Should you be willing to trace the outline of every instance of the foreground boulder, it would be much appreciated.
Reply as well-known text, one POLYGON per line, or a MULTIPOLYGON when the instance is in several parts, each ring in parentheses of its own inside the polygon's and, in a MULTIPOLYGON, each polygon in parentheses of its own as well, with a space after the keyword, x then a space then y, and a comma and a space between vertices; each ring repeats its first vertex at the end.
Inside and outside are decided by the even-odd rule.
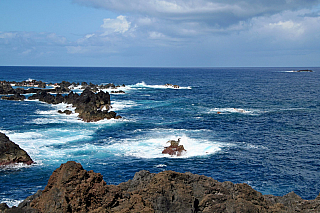
POLYGON ((143 170, 135 174, 132 180, 116 185, 107 185, 103 179, 101 174, 84 170, 81 164, 71 161, 61 165, 61 166, 53 172, 43 192, 39 192, 35 195, 30 197, 16 208, 8 209, 6 205, 2 204, 3 212, 156 212, 160 213, 165 212, 179 212, 183 213, 206 212, 291 212, 320 212, 320 199, 319 195, 315 200, 304 200, 292 192, 287 195, 280 197, 269 195, 264 195, 256 191, 246 184, 234 184, 230 182, 219 182, 209 177, 188 173, 180 173, 172 171, 166 171, 155 174, 143 170))
POLYGON ((24 163, 28 165, 32 164, 34 162, 33 161, 27 153, 27 152, 20 148, 19 145, 16 144, 9 139, 5 134, 1 133, 0 134, 0 166, 19 163, 24 163))

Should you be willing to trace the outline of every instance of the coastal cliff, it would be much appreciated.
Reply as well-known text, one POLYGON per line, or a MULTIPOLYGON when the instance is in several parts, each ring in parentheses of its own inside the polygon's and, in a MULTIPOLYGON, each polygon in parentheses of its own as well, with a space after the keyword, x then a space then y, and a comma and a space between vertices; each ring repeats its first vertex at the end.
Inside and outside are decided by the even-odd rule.
POLYGON ((0 134, 0 166, 19 163, 24 163, 28 165, 32 164, 34 162, 33 161, 27 153, 27 152, 20 148, 19 145, 16 144, 9 139, 5 134, 1 133, 0 134))
POLYGON ((101 174, 84 170, 80 164, 73 161, 69 161, 55 170, 51 176, 45 189, 29 197, 17 207, 9 208, 4 204, 0 204, 0 212, 85 212, 181 212, 185 213, 192 212, 303 212, 320 212, 320 196, 313 200, 303 200, 299 196, 292 192, 282 197, 270 195, 264 195, 256 191, 246 184, 234 184, 230 182, 219 182, 209 177, 188 173, 180 173, 172 171, 166 171, 155 174, 143 170, 136 173, 132 180, 116 185, 107 185, 101 174))

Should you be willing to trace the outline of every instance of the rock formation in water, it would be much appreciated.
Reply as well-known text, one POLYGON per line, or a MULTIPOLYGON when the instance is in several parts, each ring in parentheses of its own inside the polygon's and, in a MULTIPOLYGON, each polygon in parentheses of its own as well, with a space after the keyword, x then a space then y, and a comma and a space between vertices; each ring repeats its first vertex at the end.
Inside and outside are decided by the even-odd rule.
MULTIPOLYGON (((20 94, 36 93, 28 98, 30 100, 37 100, 50 104, 54 104, 65 103, 72 104, 76 108, 75 112, 79 114, 79 118, 86 122, 93 122, 105 119, 109 119, 113 118, 117 119, 122 118, 114 112, 109 110, 111 109, 111 105, 110 96, 108 92, 104 92, 99 89, 114 88, 120 87, 113 84, 101 85, 87 84, 86 82, 82 82, 82 87, 86 89, 79 95, 69 90, 69 87, 73 87, 79 85, 77 84, 64 81, 58 84, 53 84, 53 86, 57 86, 53 89, 40 89, 30 88, 26 90, 21 88, 13 89, 10 84, 16 85, 20 85, 25 86, 25 82, 9 82, 3 81, 0 85, 0 94, 14 94, 9 96, 3 96, 2 99, 9 100, 18 100, 22 101, 26 97, 20 94), (70 93, 66 95, 60 94, 68 92, 70 93), (56 93, 56 95, 49 94, 51 93, 56 93), (94 93, 93 91, 98 92, 94 93)), ((59 111, 59 113, 71 114, 69 109, 64 111, 59 111)), ((40 84, 42 82, 35 81, 34 83, 40 84)), ((123 91, 119 91, 120 94, 123 91)))
POLYGON ((168 147, 164 147, 164 151, 163 149, 162 154, 168 154, 172 156, 180 156, 182 155, 187 151, 185 150, 183 145, 179 145, 180 141, 180 137, 177 141, 173 140, 170 140, 166 143, 170 143, 170 146, 168 147))
POLYGON ((1 133, 0 134, 0 166, 19 163, 24 163, 28 165, 32 164, 34 162, 33 161, 27 153, 27 152, 20 148, 19 145, 16 144, 9 139, 5 134, 1 133))
MULTIPOLYGON (((105 119, 109 119, 113 118, 117 119, 122 117, 121 116, 117 116, 115 112, 109 110, 111 106, 110 96, 108 92, 101 91, 97 93, 92 92, 90 88, 86 88, 79 96, 77 93, 70 92, 67 96, 62 96, 62 94, 52 95, 44 91, 39 92, 29 97, 28 99, 33 100, 39 99, 37 100, 51 104, 67 103, 72 104, 76 108, 74 112, 79 113, 79 118, 86 122, 93 122, 105 119)), ((61 113, 71 114, 69 110, 63 112, 59 111, 61 113)))
POLYGON ((84 170, 81 164, 71 161, 61 165, 61 166, 53 172, 44 190, 28 198, 16 208, 8 209, 4 203, 0 205, 4 212, 96 212, 157 212, 159 213, 170 212, 174 213, 179 212, 183 213, 204 212, 254 212, 320 212, 320 195, 314 200, 303 200, 299 196, 292 192, 282 197, 268 195, 264 195, 256 191, 246 184, 234 184, 230 182, 219 182, 209 177, 188 173, 180 173, 172 171, 166 171, 154 174, 144 170, 136 173, 132 180, 117 185, 107 185, 101 174, 84 170))

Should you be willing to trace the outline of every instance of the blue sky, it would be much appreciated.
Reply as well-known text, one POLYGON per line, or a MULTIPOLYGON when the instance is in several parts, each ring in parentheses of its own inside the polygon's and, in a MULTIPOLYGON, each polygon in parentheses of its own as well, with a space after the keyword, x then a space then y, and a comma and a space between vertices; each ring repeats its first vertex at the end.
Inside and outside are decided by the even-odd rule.
POLYGON ((0 65, 73 66, 90 66, 181 67, 202 67, 265 66, 294 66, 305 67, 320 66, 320 0, 196 0, 45 0, 1 0, 0 5, 0 65))

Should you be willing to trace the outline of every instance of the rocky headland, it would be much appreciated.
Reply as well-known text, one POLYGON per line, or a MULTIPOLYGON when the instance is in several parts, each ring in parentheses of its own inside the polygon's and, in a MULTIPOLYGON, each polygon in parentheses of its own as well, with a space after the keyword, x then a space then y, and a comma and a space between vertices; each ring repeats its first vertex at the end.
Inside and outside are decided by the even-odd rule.
MULTIPOLYGON (((72 104, 72 106, 76 108, 74 112, 79 113, 78 117, 86 122, 94 122, 105 119, 110 119, 112 118, 117 119, 122 117, 118 115, 113 111, 108 111, 112 108, 111 105, 110 94, 107 92, 103 92, 102 89, 117 88, 121 87, 113 84, 100 85, 96 85, 91 83, 81 82, 81 88, 85 90, 80 94, 74 93, 70 88, 79 87, 80 83, 72 83, 64 81, 60 83, 53 84, 49 84, 49 86, 53 86, 53 89, 42 89, 34 88, 34 87, 26 89, 20 88, 13 89, 11 85, 26 86, 26 82, 10 82, 2 81, 0 85, 0 94, 4 95, 11 94, 7 96, 2 96, 2 99, 9 100, 17 100, 22 101, 26 99, 26 97, 21 94, 25 94, 36 93, 27 98, 28 100, 37 100, 51 104, 56 104, 63 103, 72 104)), ((36 87, 40 87, 39 85, 42 85, 42 88, 46 88, 42 84, 44 82, 40 82, 33 80, 32 86, 37 85, 36 87)), ((73 112, 69 110, 59 111, 59 113, 63 113, 70 114, 73 112)), ((116 91, 113 93, 125 93, 121 91, 116 91)), ((123 88, 126 85, 122 85, 123 88)))
POLYGON ((33 163, 33 161, 29 155, 28 156, 27 152, 20 148, 19 145, 16 144, 9 139, 5 134, 1 133, 0 134, 0 166, 8 165, 12 164, 23 163, 29 165, 33 163))
POLYGON ((219 182, 209 177, 188 173, 180 173, 172 171, 166 171, 155 174, 143 170, 135 174, 132 180, 116 185, 107 185, 101 174, 84 170, 80 164, 73 161, 69 161, 55 170, 51 176, 45 189, 29 197, 17 207, 10 208, 4 203, 0 204, 0 212, 26 212, 33 213, 44 212, 48 213, 53 212, 147 212, 155 212, 159 213, 170 212, 174 213, 179 212, 183 213, 208 212, 226 212, 230 213, 241 212, 267 212, 320 212, 320 196, 313 200, 303 200, 299 196, 292 192, 281 197, 270 195, 263 195, 244 183, 236 184, 229 182, 219 182))

